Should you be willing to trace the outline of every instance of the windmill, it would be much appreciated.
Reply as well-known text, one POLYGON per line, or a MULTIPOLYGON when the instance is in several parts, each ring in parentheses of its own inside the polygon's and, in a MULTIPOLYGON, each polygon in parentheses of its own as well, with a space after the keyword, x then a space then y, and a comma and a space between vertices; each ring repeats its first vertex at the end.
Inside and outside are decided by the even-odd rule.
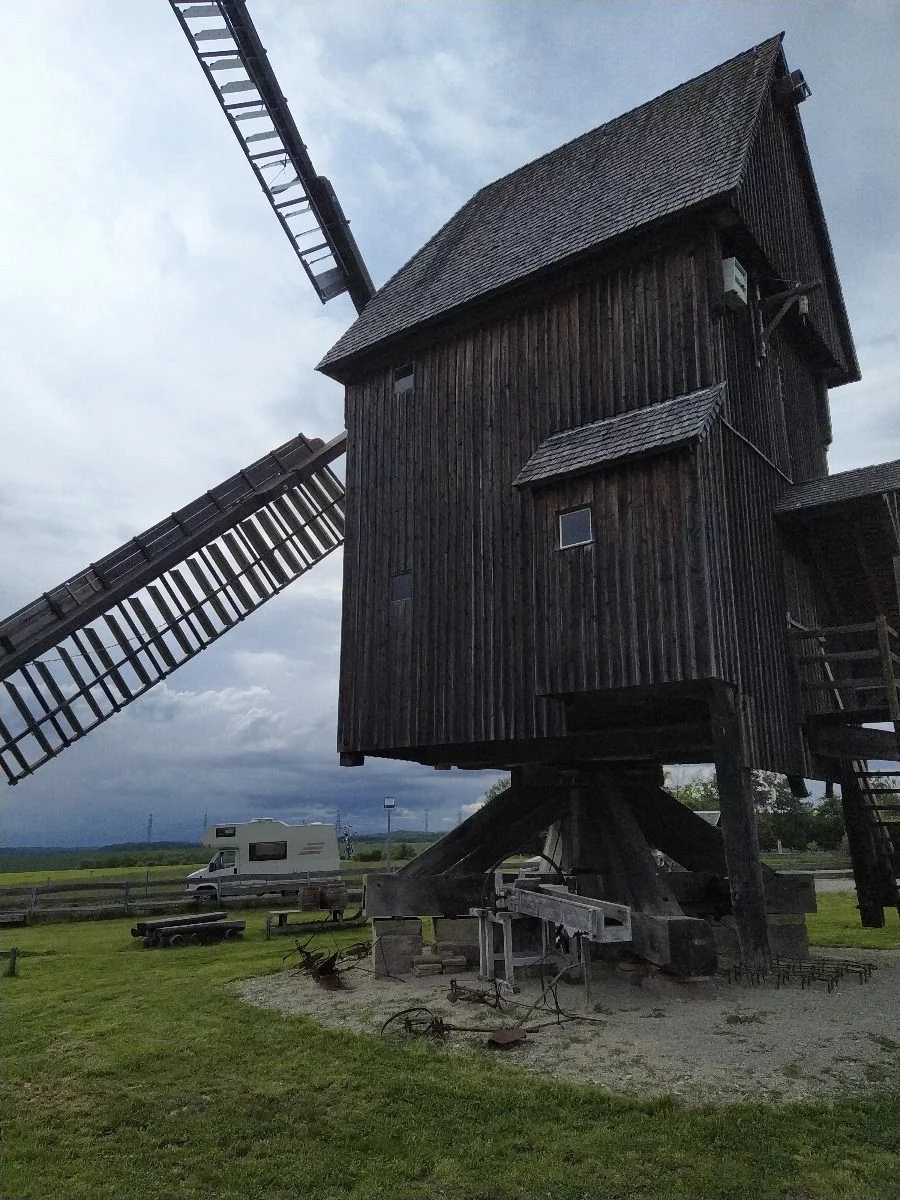
POLYGON ((863 922, 877 926, 897 897, 898 855, 873 757, 900 761, 900 645, 894 557, 900 552, 900 462, 829 476, 826 453, 831 438, 828 389, 860 378, 855 350, 798 110, 811 92, 774 37, 483 188, 375 295, 332 188, 315 173, 242 2, 169 2, 300 264, 323 303, 346 291, 360 316, 318 366, 345 386, 347 431, 324 444, 297 437, 0 624, 0 667, 16 724, 1 727, 3 770, 14 783, 163 678, 345 542, 338 752, 348 768, 375 756, 445 768, 511 768, 513 785, 395 875, 376 878, 366 898, 370 915, 445 915, 478 910, 578 922, 623 941, 652 963, 692 976, 715 963, 713 921, 729 914, 745 962, 765 963, 777 933, 810 903, 809 892, 762 867, 754 820, 750 768, 780 771, 799 793, 806 777, 840 782, 863 922), (715 829, 686 811, 662 787, 663 762, 716 762, 723 820, 715 829), (510 893, 494 888, 495 865, 549 826, 545 853, 556 877, 510 893), (656 847, 686 869, 661 880, 651 850, 656 847), (332 465, 347 451, 347 495, 332 465), (893 721, 894 732, 867 730, 871 721, 893 721))
MULTIPOLYGON (((17 783, 170 675, 342 544, 344 487, 333 466, 345 452, 346 436, 338 432, 328 443, 298 435, 0 622, 0 672, 7 700, 0 726, 0 761, 8 784, 17 783)), ((243 0, 198 4, 171 0, 171 7, 264 194, 321 303, 346 293, 359 313, 374 293, 373 284, 330 181, 316 173, 243 0)))

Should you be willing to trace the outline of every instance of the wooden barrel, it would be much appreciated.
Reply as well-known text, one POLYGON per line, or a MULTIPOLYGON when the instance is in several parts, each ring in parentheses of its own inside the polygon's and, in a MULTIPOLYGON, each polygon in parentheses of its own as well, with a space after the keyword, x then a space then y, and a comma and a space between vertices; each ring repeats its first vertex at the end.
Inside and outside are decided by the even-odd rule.
POLYGON ((344 910, 348 904, 348 887, 342 882, 333 882, 324 884, 322 891, 322 908, 329 911, 344 910))
POLYGON ((320 905, 320 889, 316 886, 305 886, 298 892, 298 907, 303 911, 315 911, 319 909, 320 905))

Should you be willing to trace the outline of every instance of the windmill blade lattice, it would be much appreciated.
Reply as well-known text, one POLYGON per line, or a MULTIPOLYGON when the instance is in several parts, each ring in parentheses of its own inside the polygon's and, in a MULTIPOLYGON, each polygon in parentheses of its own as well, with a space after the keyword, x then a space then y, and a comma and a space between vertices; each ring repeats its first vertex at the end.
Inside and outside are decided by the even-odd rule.
POLYGON ((217 0, 211 3, 193 3, 183 0, 169 1, 232 129, 271 206, 322 303, 347 291, 359 313, 374 293, 372 281, 330 182, 316 172, 243 0, 217 0))
POLYGON ((298 436, 0 623, 0 764, 10 785, 16 783, 161 681, 342 544, 344 531, 344 487, 330 465, 345 452, 346 433, 325 444, 298 436))

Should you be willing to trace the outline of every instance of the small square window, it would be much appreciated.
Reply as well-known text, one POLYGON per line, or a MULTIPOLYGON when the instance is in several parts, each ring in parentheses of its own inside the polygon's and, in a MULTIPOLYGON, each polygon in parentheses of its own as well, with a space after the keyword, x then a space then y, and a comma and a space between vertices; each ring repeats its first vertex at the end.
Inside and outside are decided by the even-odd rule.
POLYGON ((590 507, 559 514, 559 549, 592 543, 593 539, 591 512, 590 507))
POLYGON ((412 590, 412 580, 411 573, 405 573, 394 575, 391 580, 391 598, 392 602, 403 601, 411 598, 412 590))
POLYGON ((405 395, 413 391, 414 385, 414 366, 409 364, 394 369, 393 376, 393 384, 395 396, 405 395))

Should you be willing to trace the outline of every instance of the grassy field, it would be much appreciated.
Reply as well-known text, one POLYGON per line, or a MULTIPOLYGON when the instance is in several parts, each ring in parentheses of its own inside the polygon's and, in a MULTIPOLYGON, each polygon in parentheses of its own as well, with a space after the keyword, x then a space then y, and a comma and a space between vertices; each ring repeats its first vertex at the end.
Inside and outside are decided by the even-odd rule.
POLYGON ((94 881, 99 882, 144 882, 148 875, 150 879, 185 879, 191 871, 199 869, 209 863, 207 858, 193 865, 161 865, 149 867, 103 867, 48 871, 33 870, 11 871, 0 873, 0 886, 41 886, 50 882, 56 885, 94 881))
POLYGON ((807 922, 810 944, 819 947, 850 947, 874 949, 900 949, 900 918, 896 909, 887 909, 885 913, 886 926, 882 929, 864 929, 860 926, 855 893, 851 892, 820 893, 817 897, 817 913, 807 915, 807 922))
MULTIPOLYGON (((170 951, 144 951, 124 921, 3 931, 25 951, 16 979, 3 979, 4 1196, 35 1200, 183 1200, 197 1196, 237 1200, 460 1198, 714 1197, 801 1198, 896 1197, 900 1168, 900 1093, 776 1108, 750 1104, 690 1109, 670 1099, 642 1103, 586 1087, 538 1081, 485 1051, 453 1054, 423 1043, 406 1044, 323 1029, 305 1017, 273 1014, 244 1006, 233 994, 233 980, 281 969, 285 942, 263 940, 263 914, 249 913, 245 941, 170 951)), ((834 894, 811 921, 814 937, 845 934, 855 917, 850 896, 834 894)), ((882 933, 885 945, 897 944, 897 924, 882 933)))
MULTIPOLYGON (((48 881, 58 886, 66 883, 87 882, 144 882, 148 874, 150 879, 167 879, 184 880, 190 872, 206 866, 210 860, 206 857, 192 865, 162 865, 150 867, 106 867, 49 871, 31 870, 0 872, 0 886, 25 886, 46 885, 48 881)), ((361 863, 354 860, 341 860, 341 871, 350 870, 356 874, 366 870, 374 871, 384 868, 384 863, 361 863)), ((392 865, 396 867, 405 865, 406 859, 394 859, 392 865)))

